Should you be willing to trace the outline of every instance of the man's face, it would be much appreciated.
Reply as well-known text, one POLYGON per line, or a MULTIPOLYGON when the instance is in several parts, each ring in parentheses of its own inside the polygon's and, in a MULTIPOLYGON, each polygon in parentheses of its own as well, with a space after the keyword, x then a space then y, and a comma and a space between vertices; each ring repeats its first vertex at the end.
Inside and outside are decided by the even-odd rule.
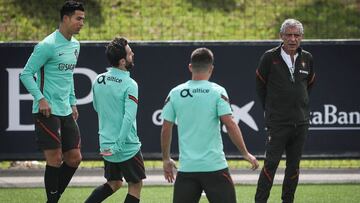
POLYGON ((73 15, 69 16, 64 15, 64 23, 68 26, 66 26, 69 32, 73 34, 78 34, 82 28, 84 24, 85 14, 83 11, 77 10, 76 10, 73 15))
POLYGON ((299 28, 295 27, 287 27, 284 33, 280 33, 280 36, 283 42, 283 48, 286 53, 290 54, 290 53, 294 54, 300 45, 303 35, 301 33, 299 28))
POLYGON ((134 65, 134 54, 131 49, 129 45, 128 44, 125 48, 127 54, 126 58, 126 62, 125 67, 128 71, 132 69, 134 65))

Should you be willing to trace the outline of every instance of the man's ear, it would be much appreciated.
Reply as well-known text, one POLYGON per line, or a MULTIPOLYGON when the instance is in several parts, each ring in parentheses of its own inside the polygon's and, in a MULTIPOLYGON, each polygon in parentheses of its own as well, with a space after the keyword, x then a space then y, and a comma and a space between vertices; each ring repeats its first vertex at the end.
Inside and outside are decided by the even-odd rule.
POLYGON ((123 58, 119 60, 119 65, 121 66, 125 64, 126 64, 126 60, 123 58))
POLYGON ((70 16, 66 15, 64 15, 63 18, 62 22, 66 22, 70 20, 70 16))
POLYGON ((213 71, 214 67, 214 65, 211 65, 211 68, 210 66, 209 70, 210 75, 213 71))
POLYGON ((192 73, 193 72, 192 68, 192 64, 190 63, 188 66, 189 71, 192 73))

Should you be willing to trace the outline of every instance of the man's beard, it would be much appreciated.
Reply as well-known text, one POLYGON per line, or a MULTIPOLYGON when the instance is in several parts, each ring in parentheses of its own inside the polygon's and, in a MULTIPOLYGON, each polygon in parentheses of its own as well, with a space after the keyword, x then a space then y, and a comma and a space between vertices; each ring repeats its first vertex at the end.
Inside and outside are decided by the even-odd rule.
POLYGON ((130 71, 134 66, 134 62, 130 62, 126 61, 126 63, 125 68, 128 70, 126 71, 130 71))

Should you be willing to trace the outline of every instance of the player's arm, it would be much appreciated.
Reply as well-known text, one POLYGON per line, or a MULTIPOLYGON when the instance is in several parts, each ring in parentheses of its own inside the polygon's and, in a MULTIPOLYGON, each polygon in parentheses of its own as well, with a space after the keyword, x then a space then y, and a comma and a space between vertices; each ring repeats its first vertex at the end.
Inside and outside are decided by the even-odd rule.
POLYGON ((71 87, 70 95, 69 96, 69 100, 72 110, 72 115, 75 121, 76 120, 77 120, 79 115, 76 104, 77 102, 74 89, 74 80, 72 80, 71 87))
POLYGON ((33 97, 35 101, 39 101, 39 112, 48 117, 51 113, 51 109, 50 106, 44 97, 34 78, 35 73, 37 73, 44 65, 50 57, 49 45, 48 45, 44 43, 39 43, 34 47, 34 51, 33 52, 29 58, 23 70, 20 75, 20 79, 25 87, 33 97))
POLYGON ((170 101, 170 99, 171 91, 165 101, 164 107, 162 111, 161 116, 163 120, 163 123, 161 131, 161 147, 163 163, 164 176, 167 181, 171 183, 174 181, 174 168, 176 168, 175 161, 171 159, 170 152, 171 147, 172 133, 173 125, 175 122, 176 117, 174 108, 170 101))
POLYGON ((171 183, 175 180, 173 170, 175 168, 175 164, 174 160, 171 159, 170 154, 170 148, 172 139, 172 135, 173 123, 169 121, 165 120, 164 120, 161 131, 161 147, 163 163, 164 176, 167 181, 171 183))
POLYGON ((267 53, 265 53, 261 58, 257 69, 256 70, 256 88, 257 94, 263 107, 265 107, 266 89, 267 78, 268 72, 270 68, 269 59, 269 57, 267 53))
POLYGON ((233 115, 224 115, 220 117, 221 121, 222 121, 226 128, 228 133, 231 140, 244 157, 244 159, 251 163, 252 167, 253 170, 257 169, 259 165, 257 160, 253 155, 249 153, 247 149, 240 129, 236 122, 234 120, 232 116, 233 115))
POLYGON ((121 127, 120 134, 116 141, 116 149, 114 150, 118 150, 121 151, 124 143, 131 130, 133 124, 136 119, 138 103, 138 88, 137 84, 134 82, 129 85, 129 86, 126 92, 125 93, 125 102, 124 115, 121 127))
POLYGON ((94 82, 93 80, 92 88, 93 98, 93 107, 96 112, 97 112, 97 105, 96 98, 95 94, 96 96, 95 92, 95 88, 97 79, 96 78, 94 82))

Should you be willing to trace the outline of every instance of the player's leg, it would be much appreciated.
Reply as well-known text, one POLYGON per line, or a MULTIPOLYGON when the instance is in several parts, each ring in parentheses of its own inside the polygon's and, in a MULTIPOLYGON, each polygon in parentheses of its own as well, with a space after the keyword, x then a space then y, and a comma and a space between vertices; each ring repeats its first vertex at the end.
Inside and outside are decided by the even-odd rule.
POLYGON ((107 183, 101 185, 94 189, 90 196, 89 196, 85 202, 86 203, 97 203, 101 202, 111 195, 119 189, 121 188, 123 175, 121 169, 120 163, 115 163, 104 160, 104 176, 107 180, 107 183))
POLYGON ((44 178, 45 188, 47 196, 47 202, 57 202, 60 195, 58 188, 59 179, 60 167, 62 161, 61 140, 59 133, 60 121, 57 117, 52 115, 48 118, 40 114, 34 114, 35 124, 35 129, 37 141, 39 148, 42 149, 45 157, 46 163, 44 178))
POLYGON ((143 159, 141 152, 140 150, 135 156, 130 159, 126 161, 121 163, 123 174, 125 179, 128 183, 128 193, 126 197, 124 202, 127 203, 137 203, 140 201, 140 197, 142 186, 142 180, 146 178, 145 171, 145 169, 143 159))
POLYGON ((236 203, 236 195, 234 185, 230 174, 228 168, 217 171, 205 173, 202 173, 201 177, 201 181, 205 192, 208 199, 210 203, 215 203, 219 202, 224 203, 236 203))
POLYGON ((293 202, 295 193, 297 186, 299 178, 299 166, 304 144, 307 136, 308 130, 308 125, 302 125, 294 129, 292 136, 289 140, 285 150, 286 152, 286 164, 285 175, 282 188, 282 198, 283 202, 293 202))
POLYGON ((78 126, 76 122, 71 115, 63 117, 60 118, 61 122, 62 149, 63 153, 63 158, 64 162, 62 164, 60 168, 59 185, 59 189, 60 195, 62 194, 68 185, 78 167, 80 163, 82 158, 80 150, 80 132, 78 126))
POLYGON ((124 201, 124 203, 136 203, 140 202, 140 196, 143 183, 141 179, 138 183, 128 182, 128 193, 124 201))
POLYGON ((199 202, 203 189, 201 185, 200 181, 198 178, 198 173, 182 172, 178 172, 176 178, 174 186, 174 190, 173 203, 195 203, 199 202))
POLYGON ((288 139, 289 129, 285 127, 281 126, 272 126, 267 128, 267 133, 268 139, 267 139, 265 156, 264 165, 262 169, 258 180, 256 193, 255 196, 255 202, 258 203, 266 202, 270 194, 270 191, 272 187, 274 178, 279 162, 284 151, 288 139))

